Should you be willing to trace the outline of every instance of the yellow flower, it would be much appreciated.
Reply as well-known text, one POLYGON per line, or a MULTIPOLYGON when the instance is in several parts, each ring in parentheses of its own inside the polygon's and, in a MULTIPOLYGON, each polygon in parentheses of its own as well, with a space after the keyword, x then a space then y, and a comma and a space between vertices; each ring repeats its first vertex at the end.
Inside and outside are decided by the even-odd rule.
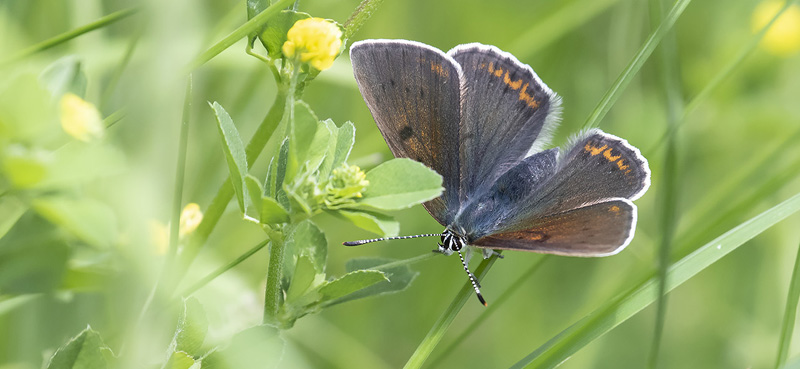
POLYGON ((86 142, 104 137, 105 127, 100 114, 96 107, 92 104, 71 93, 66 93, 60 100, 60 118, 62 127, 65 132, 76 139, 86 142))
POLYGON ((168 248, 169 242, 169 230, 167 226, 155 220, 150 220, 148 223, 150 236, 152 244, 155 246, 155 250, 156 254, 161 255, 166 254, 168 248))
POLYGON ((287 40, 283 45, 282 50, 284 55, 289 58, 296 58, 302 62, 307 63, 319 70, 324 70, 329 68, 339 53, 342 45, 342 33, 338 26, 333 23, 321 18, 308 18, 297 21, 288 32, 287 36, 287 40))
MULTIPOLYGON (((762 42, 762 46, 769 52, 778 56, 788 56, 800 50, 800 8, 796 5, 791 5, 774 23, 764 36, 762 42)), ((758 31, 768 24, 783 5, 782 1, 769 0, 759 4, 754 11, 752 19, 753 30, 758 31)))
POLYGON ((195 203, 189 203, 183 208, 180 218, 179 232, 180 238, 194 231, 199 225, 203 219, 203 215, 199 205, 195 203))

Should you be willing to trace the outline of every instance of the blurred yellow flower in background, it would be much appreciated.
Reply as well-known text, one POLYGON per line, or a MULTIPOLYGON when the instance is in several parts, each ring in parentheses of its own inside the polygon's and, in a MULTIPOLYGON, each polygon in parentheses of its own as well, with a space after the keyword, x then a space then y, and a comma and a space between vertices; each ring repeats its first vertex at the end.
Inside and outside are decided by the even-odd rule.
POLYGON ((203 214, 201 210, 199 205, 195 203, 189 203, 183 208, 180 218, 179 232, 180 238, 194 231, 198 227, 201 222, 203 218, 203 214))
MULTIPOLYGON (((800 49, 800 7, 793 4, 787 9, 781 15, 766 33, 762 41, 762 45, 766 50, 772 54, 785 57, 795 53, 800 49)), ((785 2, 769 0, 761 3, 755 8, 752 19, 752 26, 755 33, 766 26, 769 22, 782 7, 785 2)))
POLYGON ((60 119, 63 130, 74 138, 86 142, 102 138, 105 132, 105 128, 100 113, 94 105, 71 93, 65 93, 60 100, 60 119))
POLYGON ((287 39, 282 48, 283 54, 288 58, 296 58, 302 62, 307 63, 319 70, 324 70, 329 68, 340 52, 342 44, 342 33, 340 29, 336 24, 321 18, 308 18, 297 21, 288 32, 287 39))

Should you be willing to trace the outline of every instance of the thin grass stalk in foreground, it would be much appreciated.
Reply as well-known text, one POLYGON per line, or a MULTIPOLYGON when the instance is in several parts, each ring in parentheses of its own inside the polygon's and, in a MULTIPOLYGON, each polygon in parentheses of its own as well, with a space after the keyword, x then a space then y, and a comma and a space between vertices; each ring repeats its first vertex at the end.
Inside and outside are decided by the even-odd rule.
POLYGON ((124 54, 116 67, 113 71, 101 95, 100 103, 99 105, 103 108, 107 107, 108 101, 113 93, 124 71, 127 67, 137 47, 144 29, 144 27, 140 25, 135 32, 129 41, 124 54))
POLYGON ((247 251, 226 265, 219 268, 202 278, 189 287, 182 291, 179 295, 180 296, 185 298, 190 296, 198 290, 206 285, 227 271, 232 269, 265 247, 269 242, 269 240, 264 240, 247 251))
POLYGON ((249 20, 233 31, 220 41, 199 55, 186 66, 186 71, 190 72, 204 64, 234 44, 248 35, 256 31, 261 27, 273 16, 283 9, 289 6, 295 0, 279 0, 249 20))
POLYGON ((797 257, 794 266, 788 293, 785 311, 778 347, 778 351, 775 368, 778 369, 784 366, 787 360, 797 312, 798 302, 800 299, 800 247, 798 247, 797 257))
MULTIPOLYGON (((662 174, 660 180, 661 184, 658 195, 661 211, 659 215, 661 236, 657 257, 658 273, 658 296, 652 343, 648 361, 648 368, 653 369, 657 368, 667 309, 667 299, 666 290, 668 269, 670 262, 670 252, 676 228, 676 205, 679 201, 678 196, 678 186, 680 173, 677 169, 677 136, 673 135, 668 138, 662 174)), ((674 32, 665 36, 661 45, 657 51, 656 69, 660 77, 666 109, 666 120, 669 127, 678 125, 681 113, 684 109, 683 98, 679 84, 680 76, 677 67, 679 65, 675 33, 674 32)), ((653 0, 649 1, 651 20, 653 24, 659 22, 667 5, 664 0, 653 0)))
MULTIPOLYGON (((473 298, 474 290, 471 283, 467 281, 448 307, 437 320, 405 365, 404 369, 420 368, 438 343, 463 306, 469 299, 473 298)), ((499 254, 495 254, 488 259, 483 260, 475 271, 474 274, 479 281, 483 278, 498 258, 499 254)))
POLYGON ((692 0, 677 0, 674 5, 664 19, 655 30, 651 34, 643 45, 614 83, 609 89, 589 116, 584 124, 583 128, 590 128, 597 127, 601 121, 623 92, 663 38, 672 27, 691 1, 692 0))
POLYGON ((674 134, 674 132, 681 128, 691 113, 696 109, 698 105, 704 101, 710 93, 714 90, 725 80, 754 52, 766 33, 783 13, 798 0, 787 0, 782 7, 764 27, 744 45, 737 55, 715 75, 687 105, 678 124, 669 128, 647 152, 654 152, 665 142, 666 138, 674 134))
POLYGON ((436 357, 429 365, 430 368, 440 368, 442 361, 450 355, 456 347, 466 342, 467 338, 490 317, 502 307, 511 297, 525 285, 524 281, 533 275, 547 260, 551 259, 551 255, 542 255, 539 259, 534 262, 529 269, 524 272, 514 281, 509 284, 509 288, 496 298, 492 300, 492 304, 481 314, 460 334, 452 340, 451 344, 441 351, 441 354, 436 357))
MULTIPOLYGON (((555 368, 579 350, 645 308, 657 299, 657 276, 654 275, 635 286, 564 330, 515 364, 510 368, 555 368)), ((800 210, 800 192, 790 198, 733 228, 672 265, 668 271, 666 291, 670 291, 690 279, 740 246, 784 219, 800 210)))
POLYGON ((29 56, 56 46, 89 32, 104 27, 134 14, 138 11, 137 7, 121 10, 100 18, 93 22, 56 36, 28 47, 18 52, 12 56, 0 62, 0 66, 4 66, 11 63, 18 61, 29 56))

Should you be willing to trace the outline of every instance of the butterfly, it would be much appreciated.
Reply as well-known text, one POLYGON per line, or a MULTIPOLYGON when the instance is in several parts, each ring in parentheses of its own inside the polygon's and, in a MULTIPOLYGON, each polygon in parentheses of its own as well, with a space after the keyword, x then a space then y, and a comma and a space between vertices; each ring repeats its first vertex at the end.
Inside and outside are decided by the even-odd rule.
POLYGON ((357 85, 380 131, 393 154, 421 162, 442 175, 444 191, 441 196, 423 204, 432 217, 445 228, 442 233, 345 242, 350 246, 387 239, 439 236, 441 240, 437 251, 447 255, 458 253, 480 301, 486 305, 476 278, 469 270, 461 250, 468 246, 481 247, 485 258, 499 250, 517 250, 560 255, 590 257, 613 255, 625 248, 633 239, 638 211, 632 201, 642 196, 650 185, 650 172, 647 161, 636 148, 623 139, 594 128, 579 134, 562 148, 545 148, 559 120, 561 99, 526 65, 496 47, 475 43, 457 46, 446 53, 427 44, 403 40, 366 40, 352 44, 350 54, 357 85))

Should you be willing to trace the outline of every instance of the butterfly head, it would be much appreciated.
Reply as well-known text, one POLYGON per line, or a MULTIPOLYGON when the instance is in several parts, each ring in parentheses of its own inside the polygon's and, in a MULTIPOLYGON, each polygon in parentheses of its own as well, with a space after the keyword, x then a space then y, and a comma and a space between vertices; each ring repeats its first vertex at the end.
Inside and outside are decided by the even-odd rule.
POLYGON ((441 241, 438 245, 439 247, 437 251, 445 255, 450 255, 454 252, 458 252, 466 246, 467 246, 467 241, 465 237, 460 235, 449 228, 442 232, 441 241))

